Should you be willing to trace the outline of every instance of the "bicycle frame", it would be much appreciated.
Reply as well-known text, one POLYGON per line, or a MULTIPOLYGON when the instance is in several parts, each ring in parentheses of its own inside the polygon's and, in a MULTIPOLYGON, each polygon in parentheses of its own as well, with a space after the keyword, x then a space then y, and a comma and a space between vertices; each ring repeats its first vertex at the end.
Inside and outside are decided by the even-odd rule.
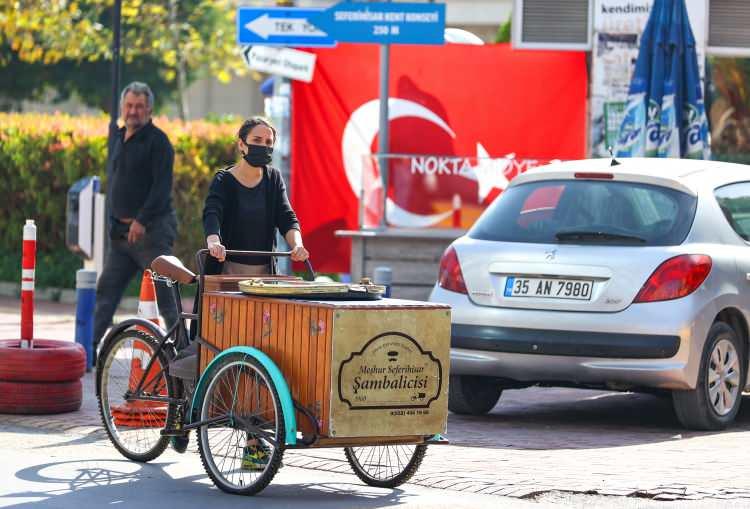
MULTIPOLYGON (((153 276, 154 281, 164 282, 172 291, 175 298, 178 314, 178 319, 166 332, 160 339, 156 350, 150 359, 142 374, 134 392, 126 391, 124 398, 127 401, 139 400, 144 401, 153 401, 180 404, 185 404, 186 398, 172 398, 160 396, 143 395, 143 388, 155 360, 164 349, 171 337, 175 346, 175 351, 178 352, 188 346, 188 331, 185 324, 187 319, 194 319, 198 316, 192 313, 187 313, 183 311, 179 289, 179 284, 169 278, 158 275, 153 276)), ((166 370, 167 366, 163 366, 159 372, 157 378, 166 370)), ((170 376, 167 372, 165 376, 170 376)))

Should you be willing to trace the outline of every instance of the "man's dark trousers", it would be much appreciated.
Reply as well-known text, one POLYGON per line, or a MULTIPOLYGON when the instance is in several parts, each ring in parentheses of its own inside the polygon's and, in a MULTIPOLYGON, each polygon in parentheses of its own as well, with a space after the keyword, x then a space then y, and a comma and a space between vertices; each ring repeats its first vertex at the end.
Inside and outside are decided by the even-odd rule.
MULTIPOLYGON (((130 281, 137 272, 149 268, 152 261, 159 256, 172 254, 172 249, 176 236, 177 224, 174 212, 155 219, 146 229, 146 232, 142 239, 134 244, 128 244, 126 235, 121 234, 114 238, 110 234, 110 247, 107 254, 103 270, 97 284, 94 326, 94 343, 98 344, 111 324, 114 313, 130 281)), ((167 329, 177 321, 176 303, 171 289, 157 281, 155 285, 159 310, 163 316, 167 329)))

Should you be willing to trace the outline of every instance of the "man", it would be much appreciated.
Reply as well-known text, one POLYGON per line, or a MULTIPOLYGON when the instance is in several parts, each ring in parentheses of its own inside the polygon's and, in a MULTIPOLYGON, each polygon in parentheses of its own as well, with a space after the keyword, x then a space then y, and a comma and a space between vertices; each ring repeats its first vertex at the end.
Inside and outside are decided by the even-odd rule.
MULTIPOLYGON (((118 130, 108 162, 108 198, 110 247, 97 285, 94 330, 94 351, 111 324, 114 313, 128 284, 136 273, 149 267, 152 260, 161 255, 170 254, 176 237, 177 223, 171 199, 174 155, 172 146, 165 133, 151 122, 154 98, 151 89, 145 83, 133 82, 125 87, 121 95, 121 115, 125 126, 118 130)), ((170 289, 161 283, 156 283, 158 306, 169 328, 177 319, 176 305, 170 289)))

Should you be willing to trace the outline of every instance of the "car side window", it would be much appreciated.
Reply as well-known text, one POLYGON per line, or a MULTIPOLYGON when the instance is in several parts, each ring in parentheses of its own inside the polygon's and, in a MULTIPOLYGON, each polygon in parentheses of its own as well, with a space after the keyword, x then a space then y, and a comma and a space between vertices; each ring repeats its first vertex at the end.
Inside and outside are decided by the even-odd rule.
POLYGON ((745 240, 750 240, 750 181, 723 186, 715 190, 715 196, 726 220, 739 236, 745 240))

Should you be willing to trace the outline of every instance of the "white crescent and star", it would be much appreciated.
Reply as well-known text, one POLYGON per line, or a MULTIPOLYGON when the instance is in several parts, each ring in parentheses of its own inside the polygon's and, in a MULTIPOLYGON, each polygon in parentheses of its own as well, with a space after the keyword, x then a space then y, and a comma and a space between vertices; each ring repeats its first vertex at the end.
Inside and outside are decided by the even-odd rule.
MULTIPOLYGON (((354 196, 360 198, 363 188, 371 192, 382 188, 382 182, 377 166, 366 166, 365 161, 372 155, 371 146, 379 130, 379 100, 375 99, 362 104, 351 115, 343 131, 341 149, 345 172, 354 196)), ((477 143, 477 165, 472 167, 473 173, 459 176, 478 181, 478 195, 480 203, 493 187, 503 189, 509 184, 502 171, 511 160, 506 158, 495 160, 491 159, 481 143, 477 143)), ((453 138, 457 137, 446 121, 429 109, 413 101, 397 98, 388 98, 388 121, 406 117, 421 118, 438 126, 453 138)), ((424 227, 436 224, 450 216, 452 211, 436 214, 420 215, 407 211, 388 198, 386 202, 386 216, 389 224, 394 226, 413 227, 424 227)))

